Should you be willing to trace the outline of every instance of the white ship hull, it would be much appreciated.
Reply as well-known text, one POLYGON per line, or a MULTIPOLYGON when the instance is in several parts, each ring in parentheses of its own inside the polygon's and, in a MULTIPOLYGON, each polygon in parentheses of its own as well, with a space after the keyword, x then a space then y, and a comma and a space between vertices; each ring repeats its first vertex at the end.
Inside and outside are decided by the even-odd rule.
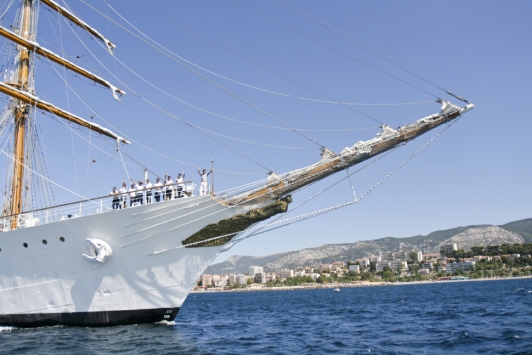
POLYGON ((154 256, 152 252, 182 245, 182 241, 208 224, 249 211, 253 206, 228 208, 214 201, 211 196, 202 196, 146 205, 66 220, 2 233, 0 257, 0 325, 35 326, 55 324, 80 325, 112 325, 151 322, 174 319, 179 309, 203 272, 225 246, 218 246, 172 249, 154 256), (87 238, 102 240, 112 248, 112 255, 103 263, 89 260, 82 255, 88 253, 87 238))

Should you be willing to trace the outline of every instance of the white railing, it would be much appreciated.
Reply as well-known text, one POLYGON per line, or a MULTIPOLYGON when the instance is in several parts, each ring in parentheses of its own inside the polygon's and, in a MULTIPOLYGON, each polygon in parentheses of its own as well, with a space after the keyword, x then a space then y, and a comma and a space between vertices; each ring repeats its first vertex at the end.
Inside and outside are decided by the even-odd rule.
MULTIPOLYGON (((27 228, 35 226, 88 215, 111 212, 116 209, 131 208, 146 204, 161 203, 168 200, 173 200, 181 198, 189 198, 201 194, 198 186, 191 181, 187 181, 180 184, 167 185, 160 187, 155 187, 135 191, 135 195, 131 196, 131 192, 94 198, 90 200, 79 201, 51 207, 39 209, 12 216, 0 217, 0 231, 5 232, 14 229, 18 229, 27 228)), ((207 190, 207 194, 211 194, 210 185, 207 190)))

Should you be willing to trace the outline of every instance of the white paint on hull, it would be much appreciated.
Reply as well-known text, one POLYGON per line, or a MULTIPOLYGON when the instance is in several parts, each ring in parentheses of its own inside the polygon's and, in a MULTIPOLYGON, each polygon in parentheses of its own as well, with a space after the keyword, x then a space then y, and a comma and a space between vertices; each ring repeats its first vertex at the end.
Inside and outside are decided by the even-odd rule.
POLYGON ((33 227, 0 233, 0 314, 83 312, 181 307, 187 296, 205 269, 225 246, 175 249, 158 255, 149 255, 154 251, 181 245, 182 241, 208 224, 243 213, 260 206, 233 207, 228 208, 217 203, 209 196, 198 197, 169 201, 76 218, 33 227), (94 263, 81 256, 87 252, 86 238, 99 239, 109 244, 114 253, 104 264, 94 263))

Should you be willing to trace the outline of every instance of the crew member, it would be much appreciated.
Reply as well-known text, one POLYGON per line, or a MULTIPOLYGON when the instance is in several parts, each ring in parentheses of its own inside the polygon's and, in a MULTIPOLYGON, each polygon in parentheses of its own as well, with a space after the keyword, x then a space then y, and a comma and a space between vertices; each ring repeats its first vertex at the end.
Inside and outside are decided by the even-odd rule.
POLYGON ((200 172, 200 168, 198 166, 198 174, 199 174, 201 178, 200 187, 200 196, 207 194, 208 185, 207 178, 213 171, 213 169, 212 169, 207 173, 205 168, 202 172, 200 172))
POLYGON ((126 208, 127 198, 126 193, 127 195, 127 186, 123 179, 122 181, 122 186, 119 191, 120 195, 120 200, 121 208, 126 208))
POLYGON ((167 174, 165 176, 166 198, 164 199, 169 200, 171 200, 172 196, 173 186, 173 182, 171 178, 172 177, 167 174))
POLYGON ((153 185, 156 187, 155 192, 155 200, 156 202, 160 202, 161 193, 162 193, 161 189, 163 185, 160 180, 160 178, 157 178, 156 181, 157 182, 153 185))
POLYGON ((151 204, 152 202, 152 190, 153 184, 151 184, 149 179, 146 179, 146 183, 145 187, 146 191, 146 204, 151 204))
POLYGON ((136 201, 136 193, 137 189, 136 188, 136 184, 134 183, 132 183, 130 190, 129 188, 130 204, 130 208, 136 201))
POLYGON ((120 209, 121 205, 120 207, 119 191, 115 188, 117 187, 113 187, 113 189, 111 193, 109 194, 113 197, 112 202, 112 206, 113 210, 120 209))
POLYGON ((185 173, 183 172, 179 174, 176 180, 177 186, 177 198, 182 197, 182 195, 184 188, 184 183, 185 173))

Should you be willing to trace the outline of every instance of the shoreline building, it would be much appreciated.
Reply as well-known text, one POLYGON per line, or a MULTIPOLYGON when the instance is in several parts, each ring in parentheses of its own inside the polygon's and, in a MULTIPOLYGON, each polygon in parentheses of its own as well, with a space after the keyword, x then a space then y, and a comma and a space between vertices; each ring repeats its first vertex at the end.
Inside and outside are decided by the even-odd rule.
POLYGON ((263 267, 259 266, 251 266, 249 270, 251 271, 249 273, 250 277, 254 278, 256 274, 260 273, 264 273, 263 267))

